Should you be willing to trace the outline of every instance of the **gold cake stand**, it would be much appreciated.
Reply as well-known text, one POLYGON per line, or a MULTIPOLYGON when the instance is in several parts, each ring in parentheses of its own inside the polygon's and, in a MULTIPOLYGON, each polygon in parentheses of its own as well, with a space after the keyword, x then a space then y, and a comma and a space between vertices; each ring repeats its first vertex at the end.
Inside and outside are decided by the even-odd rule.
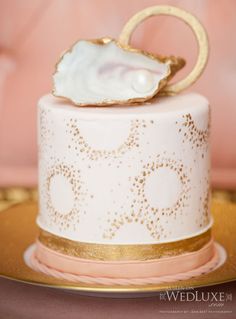
POLYGON ((4 211, 0 212, 0 276, 10 279, 31 284, 55 288, 91 293, 140 293, 155 292, 170 289, 202 287, 223 283, 236 280, 236 219, 236 204, 228 201, 223 201, 219 199, 213 199, 212 210, 214 220, 213 233, 216 241, 224 247, 227 253, 227 258, 224 264, 210 273, 191 279, 172 283, 166 283, 141 286, 140 285, 124 286, 114 286, 94 285, 73 283, 53 278, 34 271, 25 264, 23 255, 26 249, 35 241, 38 231, 35 221, 37 213, 37 206, 36 202, 32 201, 14 205, 4 211))

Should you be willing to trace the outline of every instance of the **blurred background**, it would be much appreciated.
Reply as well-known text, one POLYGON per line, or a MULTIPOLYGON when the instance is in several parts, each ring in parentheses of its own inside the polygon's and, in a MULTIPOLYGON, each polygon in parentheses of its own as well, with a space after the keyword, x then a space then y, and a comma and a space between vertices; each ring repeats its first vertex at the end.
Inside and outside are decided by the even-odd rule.
MULTIPOLYGON (((180 7, 196 15, 204 25, 208 32, 211 49, 209 63, 202 77, 187 91, 196 91, 204 95, 209 99, 212 110, 212 129, 211 133, 212 157, 212 184, 215 189, 236 190, 236 38, 234 33, 236 29, 236 1, 232 0, 121 0, 117 1, 113 0, 0 0, 0 188, 4 189, 0 198, 6 196, 20 196, 18 187, 25 187, 30 190, 30 197, 37 196, 33 188, 37 186, 37 157, 36 124, 37 102, 40 96, 50 91, 52 87, 52 74, 54 70, 54 66, 61 53, 77 40, 81 38, 96 38, 104 36, 118 37, 123 26, 130 17, 138 11, 146 7, 159 4, 167 4, 180 7), (9 195, 9 186, 12 190, 9 195)), ((193 66, 197 56, 197 46, 191 30, 182 22, 172 17, 161 16, 149 19, 137 28, 132 39, 132 45, 153 52, 166 55, 170 54, 182 56, 187 60, 187 66, 180 72, 179 77, 183 77, 193 66)))

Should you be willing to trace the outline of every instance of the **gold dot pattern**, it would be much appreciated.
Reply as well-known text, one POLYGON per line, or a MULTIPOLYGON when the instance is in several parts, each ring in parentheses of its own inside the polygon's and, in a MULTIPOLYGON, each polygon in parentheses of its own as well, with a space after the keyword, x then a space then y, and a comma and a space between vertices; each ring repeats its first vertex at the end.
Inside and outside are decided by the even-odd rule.
POLYGON ((135 195, 129 212, 121 214, 117 217, 108 219, 109 228, 104 233, 103 237, 107 239, 113 239, 117 232, 125 223, 139 223, 144 225, 154 239, 158 240, 161 238, 165 238, 171 234, 165 232, 165 228, 160 222, 161 216, 167 216, 167 223, 169 218, 173 218, 175 219, 182 214, 182 210, 187 204, 190 189, 189 184, 190 181, 187 175, 186 170, 182 162, 169 158, 162 158, 158 154, 156 161, 145 165, 140 175, 135 177, 134 179, 130 178, 132 185, 130 191, 135 195), (145 194, 145 187, 147 178, 154 172, 160 168, 167 168, 176 172, 181 182, 182 188, 178 199, 172 207, 161 208, 153 207, 149 204, 145 194))
MULTIPOLYGON (((206 146, 207 148, 210 134, 210 109, 209 111, 207 128, 204 130, 198 129, 195 123, 191 114, 189 113, 182 116, 182 120, 181 125, 178 132, 183 134, 183 138, 182 142, 185 143, 186 140, 192 144, 192 148, 201 148, 205 146, 206 146)), ((204 153, 202 153, 202 157, 204 157, 204 153)), ((176 124, 180 124, 177 121, 176 124)))
MULTIPOLYGON (((76 226, 79 222, 80 218, 80 206, 83 200, 84 200, 85 192, 82 192, 82 188, 83 184, 82 184, 80 175, 80 171, 76 169, 71 166, 66 165, 62 163, 57 163, 50 169, 48 175, 46 179, 46 183, 45 187, 46 191, 46 198, 47 208, 49 213, 51 225, 55 225, 59 226, 59 230, 65 230, 69 228, 73 228, 74 232, 76 230, 76 226), (73 206, 71 210, 65 213, 59 212, 53 205, 50 193, 50 187, 52 179, 57 175, 61 175, 61 176, 65 177, 70 184, 73 192, 74 197, 73 206)), ((61 193, 60 196, 64 196, 61 193)))
POLYGON ((141 133, 142 135, 141 129, 147 127, 147 122, 152 123, 154 121, 136 120, 132 120, 130 126, 130 130, 129 134, 127 138, 118 148, 111 150, 94 149, 87 143, 80 130, 79 125, 77 119, 70 119, 67 125, 68 131, 71 136, 71 141, 72 143, 68 145, 69 150, 72 148, 78 152, 79 157, 83 154, 88 158, 95 161, 99 159, 117 158, 124 154, 128 151, 134 148, 139 148, 139 140, 141 133))
POLYGON ((52 148, 52 145, 49 144, 49 141, 52 136, 53 136, 53 132, 50 129, 48 121, 48 116, 50 112, 51 111, 47 110, 41 109, 39 115, 39 127, 40 127, 38 151, 39 161, 46 153, 46 156, 50 148, 52 148))
MULTIPOLYGON (((43 155, 51 154, 49 162, 53 161, 53 166, 47 162, 46 166, 51 166, 47 173, 44 184, 45 194, 42 194, 46 203, 49 218, 44 221, 44 225, 57 226, 60 231, 64 231, 69 230, 79 232, 79 224, 83 219, 82 215, 86 215, 86 203, 85 199, 88 193, 81 180, 81 174, 80 170, 76 169, 77 164, 76 157, 83 161, 89 160, 96 161, 108 159, 107 165, 116 168, 125 163, 122 156, 131 150, 136 150, 140 156, 143 152, 141 147, 143 143, 142 137, 145 133, 145 128, 155 122, 148 120, 130 120, 130 128, 127 137, 118 147, 111 150, 101 149, 96 149, 90 145, 80 131, 79 119, 67 118, 63 120, 66 126, 66 132, 69 136, 69 141, 67 145, 69 152, 74 151, 74 158, 73 165, 65 163, 66 157, 56 160, 57 156, 53 153, 54 149, 52 143, 53 132, 49 125, 53 123, 48 110, 41 110, 39 119, 40 123, 39 155, 40 159, 43 155), (62 175, 70 183, 74 198, 74 203, 72 209, 65 213, 58 212, 53 205, 50 194, 50 185, 53 177, 57 175, 62 175)), ((148 157, 150 162, 144 165, 145 161, 141 158, 140 163, 143 167, 139 175, 129 177, 130 185, 130 192, 127 192, 127 201, 130 201, 130 208, 125 207, 124 203, 119 203, 114 200, 114 212, 112 206, 110 212, 107 212, 106 220, 102 222, 100 217, 98 217, 98 226, 104 239, 108 240, 112 240, 123 226, 127 224, 138 223, 147 229, 151 237, 155 240, 165 239, 172 235, 171 227, 166 227, 171 225, 172 221, 182 216, 186 211, 183 209, 188 206, 189 192, 191 191, 188 170, 191 174, 191 169, 184 166, 181 160, 175 160, 165 152, 161 155, 156 156, 156 160, 152 161, 152 156, 148 157), (149 202, 145 192, 145 188, 148 177, 160 168, 165 168, 173 170, 177 175, 181 183, 181 188, 178 199, 171 207, 153 207, 149 202)), ((210 130, 210 111, 206 130, 201 130, 197 128, 191 114, 185 114, 179 122, 173 122, 178 124, 179 134, 183 137, 182 143, 190 142, 192 149, 197 148, 205 155, 204 149, 207 149, 210 130)), ((209 205, 210 189, 198 199, 202 204, 199 206, 198 217, 195 221, 198 227, 203 228, 208 225, 210 220, 209 209, 209 205)), ((136 160, 135 153, 131 153, 133 160, 136 160)), ((90 162, 87 167, 92 168, 92 163, 90 162)), ((50 157, 44 157, 42 162, 50 157)), ((147 140, 147 145, 151 142, 147 140)), ((173 152, 174 158, 177 157, 173 152)), ((115 194, 111 194, 112 198, 115 194)))
POLYGON ((209 226, 210 218, 210 214, 209 205, 211 193, 210 183, 208 178, 206 182, 207 184, 207 189, 205 193, 205 196, 200 196, 199 200, 200 200, 199 215, 200 216, 196 221, 196 222, 200 228, 205 228, 208 224, 209 226))

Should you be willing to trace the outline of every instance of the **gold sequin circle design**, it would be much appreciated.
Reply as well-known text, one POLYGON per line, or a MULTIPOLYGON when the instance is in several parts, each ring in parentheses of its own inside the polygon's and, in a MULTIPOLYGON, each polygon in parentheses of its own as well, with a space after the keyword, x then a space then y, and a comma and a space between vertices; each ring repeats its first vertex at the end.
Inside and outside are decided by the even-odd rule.
MULTIPOLYGON (((65 230, 69 228, 73 228, 73 230, 76 230, 76 226, 79 222, 80 208, 79 210, 81 204, 84 199, 84 194, 82 191, 82 184, 81 180, 80 171, 76 169, 72 166, 67 165, 63 163, 59 163, 50 168, 48 175, 46 179, 46 188, 47 208, 49 212, 50 217, 50 221, 52 225, 58 225, 60 230, 65 230), (74 198, 72 209, 66 213, 61 213, 54 207, 50 193, 50 187, 52 179, 57 175, 61 175, 67 179, 71 186, 73 192, 74 198)), ((64 196, 61 193, 60 196, 64 196)))
POLYGON ((189 185, 190 180, 186 172, 186 169, 180 160, 179 161, 169 158, 162 158, 158 154, 156 161, 146 164, 140 174, 140 175, 130 179, 132 183, 130 190, 134 195, 134 199, 129 212, 124 213, 111 219, 109 219, 110 223, 109 227, 105 231, 103 237, 107 239, 111 239, 114 238, 117 232, 124 224, 131 223, 139 223, 144 225, 154 239, 158 240, 161 238, 167 238, 168 234, 165 233, 165 227, 160 222, 160 217, 164 215, 169 218, 173 218, 175 219, 182 214, 182 209, 187 205, 187 201, 189 197, 190 186, 189 185), (160 168, 167 168, 173 170, 178 176, 182 186, 182 188, 178 199, 172 207, 160 208, 151 206, 148 201, 145 194, 145 187, 147 178, 151 175, 151 173, 156 171, 160 168))
MULTIPOLYGON (((183 134, 183 138, 182 142, 185 143, 185 141, 187 141, 192 144, 192 148, 201 148, 205 146, 206 146, 207 148, 210 134, 210 120, 211 116, 210 115, 210 111, 209 111, 207 128, 204 130, 197 128, 197 127, 193 118, 191 114, 190 113, 182 115, 182 119, 181 126, 178 131, 183 134)), ((204 153, 203 152, 202 157, 204 157, 204 153)), ((178 122, 175 123, 178 124, 178 122)))
POLYGON ((119 157, 124 154, 128 151, 134 148, 139 148, 139 138, 142 133, 141 129, 147 126, 146 120, 132 120, 130 126, 130 130, 127 138, 118 148, 111 150, 94 149, 88 144, 86 140, 81 133, 77 119, 70 119, 67 125, 69 134, 71 135, 71 139, 72 143, 68 146, 70 150, 72 147, 76 151, 78 151, 78 155, 82 156, 83 154, 91 160, 105 159, 110 158, 115 158, 119 157))

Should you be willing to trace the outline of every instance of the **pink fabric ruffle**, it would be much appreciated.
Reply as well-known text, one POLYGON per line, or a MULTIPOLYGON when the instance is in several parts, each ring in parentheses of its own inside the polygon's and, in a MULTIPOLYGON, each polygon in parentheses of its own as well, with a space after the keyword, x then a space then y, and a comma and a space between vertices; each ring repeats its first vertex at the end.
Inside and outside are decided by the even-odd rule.
POLYGON ((38 241, 36 245, 35 258, 42 264, 61 272, 84 276, 99 277, 124 278, 136 278, 157 277, 187 272, 197 268, 207 263, 214 255, 214 242, 212 240, 202 248, 197 251, 176 256, 153 260, 141 261, 120 261, 116 262, 112 261, 99 261, 83 259, 62 254, 48 248, 38 241))

